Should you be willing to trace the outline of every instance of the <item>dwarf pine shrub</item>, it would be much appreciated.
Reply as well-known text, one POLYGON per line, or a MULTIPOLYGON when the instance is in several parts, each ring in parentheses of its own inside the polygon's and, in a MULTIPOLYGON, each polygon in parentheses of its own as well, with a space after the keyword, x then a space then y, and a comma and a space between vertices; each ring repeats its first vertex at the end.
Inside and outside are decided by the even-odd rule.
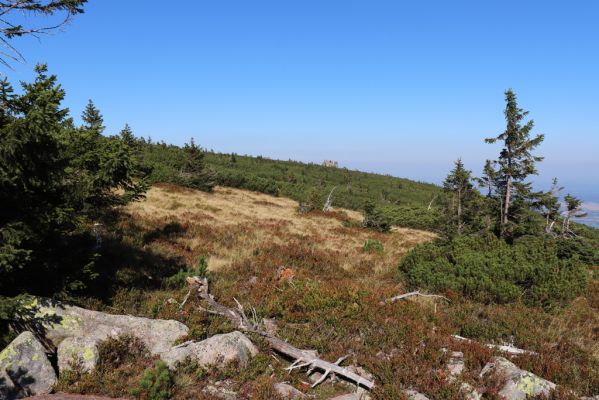
POLYGON ((207 259, 203 256, 198 257, 196 266, 190 270, 186 270, 182 269, 176 274, 166 278, 165 283, 167 287, 177 288, 180 287, 185 286, 187 277, 195 276, 202 277, 200 278, 207 277, 209 278, 208 265, 207 259))
POLYGON ((475 301, 505 303, 523 300, 526 304, 548 308, 567 303, 582 292, 586 286, 588 278, 588 271, 578 254, 563 254, 560 239, 545 237, 522 237, 511 244, 490 234, 483 236, 462 236, 446 242, 437 242, 421 245, 410 251, 402 261, 399 268, 412 287, 421 287, 438 292, 455 292, 475 301))
POLYGON ((167 365, 162 361, 158 361, 153 368, 149 368, 144 371, 143 375, 138 387, 132 390, 131 393, 137 397, 142 397, 151 400, 166 400, 170 399, 173 391, 174 383, 171 373, 167 365))

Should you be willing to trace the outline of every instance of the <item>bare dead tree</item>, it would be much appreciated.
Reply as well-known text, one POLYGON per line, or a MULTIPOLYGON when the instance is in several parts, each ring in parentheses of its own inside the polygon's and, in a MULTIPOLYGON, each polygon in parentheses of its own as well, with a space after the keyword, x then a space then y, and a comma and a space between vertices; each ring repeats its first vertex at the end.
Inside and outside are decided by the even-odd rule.
POLYGON ((0 0, 0 44, 2 48, 0 52, 0 64, 11 69, 10 62, 24 62, 25 58, 18 49, 11 44, 11 40, 18 37, 31 36, 38 38, 43 34, 47 34, 60 30, 70 23, 77 14, 83 13, 83 6, 88 0, 0 0))
POLYGON ((357 385, 371 390, 374 386, 374 382, 339 365, 348 357, 341 357, 333 363, 318 358, 316 351, 299 349, 267 332, 263 326, 263 322, 259 320, 254 309, 252 309, 251 319, 246 314, 243 306, 235 298, 237 309, 227 307, 216 302, 213 296, 209 294, 208 282, 206 278, 188 277, 187 282, 190 287, 190 291, 195 292, 199 300, 205 301, 209 307, 202 310, 210 313, 226 317, 240 330, 258 335, 265 339, 271 349, 295 360, 286 370, 289 371, 306 368, 308 375, 317 370, 323 371, 321 378, 311 386, 314 387, 323 382, 329 375, 333 374, 353 382, 357 385))
POLYGON ((335 187, 333 187, 329 194, 323 207, 323 212, 327 212, 331 210, 332 206, 332 195, 333 193, 337 187, 336 185, 335 187))
POLYGON ((438 195, 436 193, 432 198, 428 205, 427 210, 428 211, 430 211, 432 207, 433 203, 436 199, 438 195))

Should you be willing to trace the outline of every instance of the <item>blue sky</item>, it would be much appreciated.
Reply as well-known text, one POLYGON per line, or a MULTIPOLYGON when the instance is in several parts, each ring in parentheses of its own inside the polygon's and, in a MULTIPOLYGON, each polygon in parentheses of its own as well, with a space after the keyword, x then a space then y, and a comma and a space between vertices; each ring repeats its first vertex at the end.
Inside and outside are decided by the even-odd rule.
POLYGON ((499 147, 482 143, 484 138, 503 131, 504 90, 512 87, 546 139, 538 152, 547 158, 540 166, 539 184, 548 184, 552 176, 559 176, 568 189, 590 200, 599 201, 599 1, 382 1, 284 0, 270 1, 192 0, 169 3, 144 0, 91 0, 84 13, 64 33, 16 42, 28 61, 6 72, 13 81, 30 78, 34 62, 45 61, 67 89, 66 104, 77 116, 91 97, 104 114, 109 133, 117 132, 127 121, 137 134, 180 145, 193 136, 202 145, 213 150, 308 161, 337 160, 344 166, 439 183, 459 156, 477 174, 486 158, 496 157, 499 147))

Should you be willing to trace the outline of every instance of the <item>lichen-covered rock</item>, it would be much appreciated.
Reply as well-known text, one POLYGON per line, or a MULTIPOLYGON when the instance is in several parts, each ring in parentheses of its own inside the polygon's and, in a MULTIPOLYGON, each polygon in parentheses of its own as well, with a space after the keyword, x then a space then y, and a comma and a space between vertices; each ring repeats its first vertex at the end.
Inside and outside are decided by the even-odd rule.
POLYGON ((35 337, 31 332, 23 332, 0 353, 0 396, 7 399, 24 397, 30 395, 49 393, 57 378, 54 370, 46 355, 44 347, 35 337))
POLYGON ((112 398, 101 396, 72 394, 59 393, 55 394, 48 394, 25 398, 28 400, 127 400, 122 398, 112 398))
POLYGON ((297 389, 290 385, 286 383, 277 383, 273 385, 273 387, 276 393, 283 399, 288 399, 292 400, 305 399, 306 395, 297 389))
POLYGON ((530 372, 521 369, 508 360, 502 357, 496 357, 484 367, 480 374, 481 378, 486 378, 493 376, 501 380, 502 384, 498 394, 503 397, 509 400, 524 400, 528 397, 533 397, 541 395, 547 395, 556 388, 556 384, 541 378, 530 372))
POLYGON ((187 358, 194 360, 201 366, 213 365, 216 366, 222 366, 232 361, 236 361, 243 365, 247 363, 251 357, 257 354, 258 350, 254 344, 242 333, 237 330, 231 333, 215 335, 205 340, 174 347, 169 351, 161 354, 162 361, 165 361, 170 368, 174 368, 178 362, 182 362, 187 358))
POLYGON ((67 337, 57 346, 57 356, 59 371, 64 371, 70 369, 75 365, 81 368, 81 370, 87 372, 94 369, 99 357, 98 348, 98 341, 96 340, 84 337, 67 337))
POLYGON ((464 382, 462 382, 460 386, 460 392, 463 396, 464 400, 481 400, 482 396, 476 389, 469 384, 464 382))
POLYGON ((159 355, 170 350, 176 340, 188 334, 188 328, 179 321, 154 319, 124 315, 115 315, 67 305, 44 298, 33 297, 21 304, 22 314, 33 323, 41 325, 45 331, 46 336, 58 349, 58 361, 59 367, 68 368, 69 363, 75 359, 81 362, 85 369, 92 369, 97 359, 97 344, 111 337, 126 335, 137 337, 144 343, 152 355, 159 355))

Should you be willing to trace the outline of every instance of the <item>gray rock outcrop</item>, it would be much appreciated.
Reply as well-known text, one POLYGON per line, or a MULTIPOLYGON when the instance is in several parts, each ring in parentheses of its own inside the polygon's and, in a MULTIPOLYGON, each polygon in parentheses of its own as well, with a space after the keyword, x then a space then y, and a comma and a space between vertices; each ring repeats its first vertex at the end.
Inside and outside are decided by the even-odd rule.
POLYGON ((199 342, 194 342, 174 347, 170 350, 161 354, 162 361, 165 361, 170 368, 174 368, 178 362, 182 362, 187 358, 194 360, 201 366, 213 365, 214 366, 222 366, 232 361, 236 361, 243 365, 247 363, 251 357, 257 354, 258 350, 254 344, 242 333, 238 331, 225 334, 218 334, 199 342))
POLYGON ((56 374, 50 362, 47 357, 44 347, 35 337, 31 332, 23 332, 4 349, 0 354, 0 398, 6 399, 21 398, 29 395, 33 395, 49 393, 57 379, 56 374))
POLYGON ((277 383, 273 385, 275 391, 281 398, 285 399, 294 400, 305 399, 306 395, 294 387, 286 383, 277 383))
POLYGON ((58 364, 61 369, 68 368, 73 361, 77 362, 86 370, 92 369, 96 365, 98 351, 97 347, 98 343, 111 337, 115 338, 122 335, 129 335, 139 338, 145 345, 152 355, 159 355, 170 350, 176 340, 188 334, 188 328, 178 321, 153 319, 123 315, 115 315, 89 310, 74 306, 66 305, 43 298, 32 298, 21 306, 24 311, 30 311, 32 321, 38 321, 44 331, 45 336, 58 348, 58 364))
POLYGON ((488 378, 493 376, 503 382, 498 394, 503 397, 509 400, 524 400, 529 397, 533 397, 541 395, 549 395, 557 386, 553 383, 541 378, 530 372, 521 369, 508 360, 502 357, 495 357, 491 362, 487 363, 480 374, 481 378, 488 378))

